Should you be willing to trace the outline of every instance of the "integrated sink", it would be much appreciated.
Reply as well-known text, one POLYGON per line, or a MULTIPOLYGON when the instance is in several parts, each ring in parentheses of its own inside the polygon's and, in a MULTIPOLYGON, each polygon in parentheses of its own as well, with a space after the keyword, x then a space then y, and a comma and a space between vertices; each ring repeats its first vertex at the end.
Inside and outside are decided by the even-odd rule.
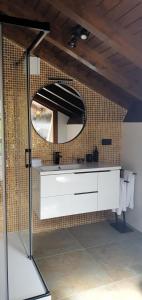
POLYGON ((77 164, 79 163, 76 164, 72 164, 60 165, 60 169, 63 170, 76 169, 77 169, 83 166, 83 164, 77 164))
POLYGON ((49 171, 57 171, 64 170, 77 169, 83 166, 83 164, 64 164, 62 165, 56 165, 44 166, 40 167, 41 171, 46 171, 44 172, 49 171))
POLYGON ((41 171, 56 171, 60 170, 60 166, 58 165, 56 166, 44 166, 40 167, 41 171))

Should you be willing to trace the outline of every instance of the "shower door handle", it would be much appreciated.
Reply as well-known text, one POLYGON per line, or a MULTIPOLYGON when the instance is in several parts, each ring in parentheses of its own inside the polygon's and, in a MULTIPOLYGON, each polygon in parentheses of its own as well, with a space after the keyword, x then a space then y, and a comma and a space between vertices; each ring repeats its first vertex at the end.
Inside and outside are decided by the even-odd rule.
POLYGON ((29 148, 25 149, 25 166, 26 168, 30 168, 31 166, 31 149, 27 149, 29 148))

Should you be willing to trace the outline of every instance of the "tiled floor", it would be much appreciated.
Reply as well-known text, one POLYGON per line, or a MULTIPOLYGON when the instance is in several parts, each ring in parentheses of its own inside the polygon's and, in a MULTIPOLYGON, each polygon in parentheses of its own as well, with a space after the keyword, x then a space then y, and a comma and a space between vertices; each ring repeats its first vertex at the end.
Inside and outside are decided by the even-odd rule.
POLYGON ((114 229, 106 222, 84 225, 68 229, 58 230, 48 233, 43 233, 35 234, 33 244, 35 258, 39 268, 52 294, 52 300, 96 300, 94 299, 101 300, 125 300, 142 300, 142 233, 136 232, 121 234, 114 229))

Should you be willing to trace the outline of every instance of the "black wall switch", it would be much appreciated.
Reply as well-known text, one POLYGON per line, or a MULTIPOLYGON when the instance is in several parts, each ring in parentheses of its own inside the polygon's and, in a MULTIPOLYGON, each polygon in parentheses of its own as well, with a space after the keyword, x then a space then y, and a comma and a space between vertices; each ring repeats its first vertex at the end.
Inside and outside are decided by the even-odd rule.
POLYGON ((102 145, 112 145, 112 139, 102 139, 102 145))

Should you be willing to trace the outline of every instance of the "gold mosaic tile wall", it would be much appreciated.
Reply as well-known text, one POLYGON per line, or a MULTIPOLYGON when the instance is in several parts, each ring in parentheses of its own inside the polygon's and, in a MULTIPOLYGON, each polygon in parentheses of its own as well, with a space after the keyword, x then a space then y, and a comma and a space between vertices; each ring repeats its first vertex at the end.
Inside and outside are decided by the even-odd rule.
MULTIPOLYGON (((23 228, 27 228, 28 224, 28 209, 27 171, 24 166, 24 150, 27 146, 27 119, 26 96, 26 79, 23 66, 16 66, 15 63, 21 56, 24 50, 6 39, 4 40, 4 62, 5 92, 6 143, 7 161, 7 177, 8 217, 8 230, 13 231, 23 228)), ((98 147, 100 160, 109 162, 118 163, 120 162, 121 123, 126 112, 119 106, 97 93, 88 88, 84 85, 73 79, 70 85, 78 91, 82 97, 86 108, 87 117, 86 126, 80 135, 74 140, 66 144, 54 145, 46 142, 32 129, 32 137, 33 157, 39 157, 47 163, 52 163, 52 155, 53 151, 61 151, 63 157, 62 162, 71 162, 78 157, 84 157, 86 153, 91 152, 96 144, 98 147), (101 138, 112 138, 112 146, 101 146, 101 138)), ((33 214, 33 228, 35 232, 50 230, 87 223, 97 222, 109 218, 110 212, 96 212, 79 215, 53 219, 49 220, 39 221, 35 214, 33 214)), ((31 99, 39 88, 52 82, 47 80, 49 76, 56 77, 64 77, 68 78, 68 76, 59 70, 41 60, 40 76, 36 75, 31 75, 31 99)))
POLYGON ((3 38, 3 56, 4 100, 5 131, 5 135, 6 165, 6 189, 7 209, 8 231, 15 231, 29 228, 28 227, 28 182, 28 178, 27 169, 25 169, 25 156, 24 149, 27 148, 27 109, 26 86, 26 76, 25 72, 24 63, 16 64, 21 57, 23 53, 23 49, 19 48, 9 41, 3 38))

